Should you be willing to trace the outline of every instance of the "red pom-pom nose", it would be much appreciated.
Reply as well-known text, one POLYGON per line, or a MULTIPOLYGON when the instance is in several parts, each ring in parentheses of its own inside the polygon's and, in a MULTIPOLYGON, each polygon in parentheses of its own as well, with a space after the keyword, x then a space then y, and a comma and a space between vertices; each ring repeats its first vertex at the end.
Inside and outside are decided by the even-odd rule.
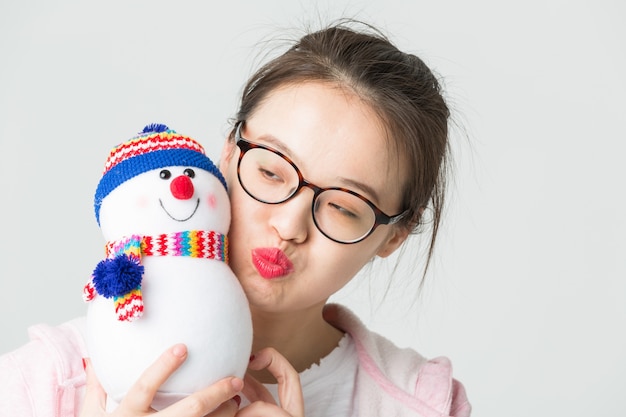
POLYGON ((177 177, 171 182, 170 187, 171 192, 174 197, 178 199, 184 200, 189 199, 193 196, 194 192, 194 187, 192 182, 190 178, 186 175, 182 175, 177 177))

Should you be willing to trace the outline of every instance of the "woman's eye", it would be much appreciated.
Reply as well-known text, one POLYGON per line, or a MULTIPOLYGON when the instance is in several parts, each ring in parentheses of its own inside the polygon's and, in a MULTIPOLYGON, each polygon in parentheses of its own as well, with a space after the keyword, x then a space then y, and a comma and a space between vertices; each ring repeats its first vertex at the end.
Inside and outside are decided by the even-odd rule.
POLYGON ((195 171, 192 169, 188 168, 183 171, 184 175, 188 176, 190 178, 195 178, 195 171))
POLYGON ((159 176, 160 174, 160 178, 166 180, 170 178, 171 178, 172 175, 170 171, 166 169, 162 170, 161 169, 159 176))
POLYGON ((344 207, 339 204, 333 202, 329 202, 328 205, 329 206, 338 213, 343 216, 351 218, 358 219, 358 214, 344 207))
POLYGON ((262 167, 259 167, 259 171, 261 175, 262 176, 266 179, 273 181, 282 181, 282 179, 279 175, 274 173, 274 172, 269 170, 262 167))

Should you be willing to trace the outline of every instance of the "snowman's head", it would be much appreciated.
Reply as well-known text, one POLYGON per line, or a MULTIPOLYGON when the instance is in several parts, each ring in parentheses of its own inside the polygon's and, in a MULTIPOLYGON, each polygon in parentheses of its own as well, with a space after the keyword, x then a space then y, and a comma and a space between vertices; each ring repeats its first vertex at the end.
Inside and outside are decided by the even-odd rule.
POLYGON ((111 240, 134 234, 150 235, 189 230, 211 230, 226 234, 230 223, 230 209, 225 180, 213 162, 205 155, 203 147, 193 139, 180 135, 163 125, 148 125, 140 134, 114 148, 110 153, 105 165, 104 173, 97 187, 94 204, 96 218, 106 239, 111 240))

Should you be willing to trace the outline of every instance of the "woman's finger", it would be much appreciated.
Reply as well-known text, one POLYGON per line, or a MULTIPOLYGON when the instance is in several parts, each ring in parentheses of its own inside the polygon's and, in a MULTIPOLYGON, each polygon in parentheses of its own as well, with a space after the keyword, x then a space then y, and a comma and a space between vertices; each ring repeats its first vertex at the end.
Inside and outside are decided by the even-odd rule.
POLYGON ((222 403, 219 407, 209 414, 204 417, 234 417, 238 410, 241 403, 241 397, 238 395, 236 395, 228 401, 222 403))
POLYGON ((203 416, 220 417, 233 416, 238 408, 241 400, 238 396, 242 389, 244 382, 239 378, 233 377, 229 377, 218 381, 205 389, 198 391, 160 411, 158 415, 164 417, 177 417, 181 416, 190 417, 199 417, 203 416))
POLYGON ((238 417, 259 417, 263 416, 282 417, 292 417, 292 415, 285 410, 274 404, 266 403, 268 402, 257 401, 241 409, 236 415, 238 417))
POLYGON ((80 415, 92 417, 104 413, 106 405, 106 394, 99 382, 91 365, 91 362, 89 358, 83 358, 83 363, 86 375, 86 392, 83 400, 83 404, 80 415))
POLYGON ((120 406, 134 411, 143 412, 148 412, 151 408, 151 404, 159 388, 187 358, 187 350, 185 345, 181 344, 176 344, 165 352, 149 367, 144 372, 129 390, 120 404, 120 406))
POLYGON ((249 401, 251 403, 259 401, 266 402, 272 404, 276 404, 275 399, 266 387, 256 379, 248 373, 244 377, 244 387, 242 391, 243 394, 249 401))
POLYGON ((278 385, 278 395, 281 408, 288 412, 291 416, 298 417, 304 416, 304 405, 301 385, 299 375, 290 363, 282 355, 272 348, 266 348, 259 351, 251 361, 248 369, 255 370, 267 369, 274 377, 277 381, 278 385))

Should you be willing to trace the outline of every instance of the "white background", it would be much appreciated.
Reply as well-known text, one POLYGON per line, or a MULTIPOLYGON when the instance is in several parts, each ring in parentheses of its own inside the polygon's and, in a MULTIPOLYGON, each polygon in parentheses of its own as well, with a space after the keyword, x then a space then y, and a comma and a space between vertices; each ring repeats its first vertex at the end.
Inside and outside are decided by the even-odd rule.
POLYGON ((152 122, 160 122, 201 141, 216 160, 241 87, 263 49, 263 40, 292 29, 346 15, 374 22, 403 49, 415 52, 443 76, 459 127, 453 136, 456 167, 448 213, 432 269, 419 297, 415 275, 406 274, 416 261, 403 262, 384 301, 381 295, 389 278, 385 268, 374 268, 335 298, 352 306, 369 325, 403 346, 411 346, 427 356, 449 355, 472 400, 475 416, 556 416, 625 415, 626 334, 625 189, 626 6, 618 0, 582 1, 530 0, 524 2, 480 1, 329 1, 319 3, 286 0, 207 2, 110 1, 2 1, 0 9, 0 353, 27 342, 26 327, 39 322, 58 324, 85 312, 80 289, 103 254, 103 240, 94 218, 92 199, 108 150, 152 122))

